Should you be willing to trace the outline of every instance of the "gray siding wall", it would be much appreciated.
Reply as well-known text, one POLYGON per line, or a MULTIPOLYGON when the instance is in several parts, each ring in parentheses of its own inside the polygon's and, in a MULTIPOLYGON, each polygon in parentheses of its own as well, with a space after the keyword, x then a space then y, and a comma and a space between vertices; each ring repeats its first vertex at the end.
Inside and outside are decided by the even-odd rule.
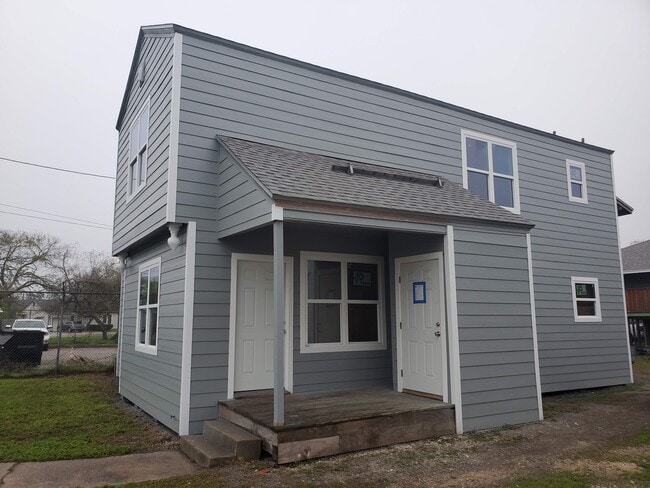
POLYGON ((178 429, 180 390, 184 291, 185 287, 185 234, 180 235, 181 243, 173 253, 166 244, 167 236, 158 234, 146 247, 131 250, 129 254, 128 266, 125 271, 124 306, 122 321, 122 360, 120 382, 120 391, 123 396, 137 405, 157 420, 177 433, 178 429), (139 266, 157 257, 161 257, 161 267, 158 341, 157 356, 135 351, 139 266))
POLYGON ((128 96, 127 109, 119 132, 116 183, 113 246, 113 252, 117 253, 129 244, 159 228, 166 221, 167 179, 169 151, 172 75, 173 37, 144 37, 139 63, 145 63, 145 80, 142 86, 134 82, 128 96), (129 141, 130 127, 148 99, 150 104, 149 133, 147 153, 148 159, 146 186, 130 199, 128 193, 129 141))
MULTIPOLYGON (((522 216, 533 222, 532 243, 542 380, 544 392, 628 382, 626 337, 609 154, 591 147, 575 144, 458 110, 335 76, 327 73, 184 35, 180 127, 186 156, 200 165, 217 161, 215 134, 225 134, 293 148, 374 163, 430 171, 462 184, 461 151, 461 128, 509 140, 517 144, 522 216), (574 324, 570 283, 570 276, 592 276, 600 279, 603 323, 574 324), (586 163, 589 204, 572 203, 567 199, 566 158, 586 163)), ((193 209, 181 202, 179 197, 178 214, 190 219, 193 209)), ((194 190, 194 183, 178 181, 189 193, 194 190)))
POLYGON ((217 237, 222 237, 266 224, 271 221, 271 209, 272 201, 232 157, 222 150, 219 166, 219 180, 217 204, 217 237))
POLYGON ((461 385, 464 430, 469 431, 508 424, 539 420, 536 385, 526 238, 524 234, 477 227, 455 227, 455 250, 461 385))

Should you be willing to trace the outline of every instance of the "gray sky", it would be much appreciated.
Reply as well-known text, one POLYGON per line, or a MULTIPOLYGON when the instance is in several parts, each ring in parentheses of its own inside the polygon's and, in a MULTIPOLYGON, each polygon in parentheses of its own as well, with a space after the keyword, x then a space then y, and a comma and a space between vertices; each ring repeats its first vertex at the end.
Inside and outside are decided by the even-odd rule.
MULTIPOLYGON (((615 150, 616 194, 635 208, 634 214, 619 220, 622 246, 650 238, 650 154, 647 149, 650 138, 650 0, 442 1, 331 0, 321 1, 189 1, 112 1, 0 0, 0 156, 79 171, 115 176, 117 133, 114 128, 140 25, 174 23, 312 63, 377 81, 526 125, 615 150)), ((65 220, 52 214, 111 225, 114 201, 114 181, 46 170, 0 160, 0 228, 48 232, 85 250, 110 251, 112 231, 12 215, 7 212, 65 220)))

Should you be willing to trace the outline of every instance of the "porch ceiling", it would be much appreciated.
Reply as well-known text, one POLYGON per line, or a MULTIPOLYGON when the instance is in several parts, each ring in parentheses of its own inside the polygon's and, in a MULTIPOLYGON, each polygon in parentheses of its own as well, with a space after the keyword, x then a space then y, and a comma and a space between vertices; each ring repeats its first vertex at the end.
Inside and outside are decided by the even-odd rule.
POLYGON ((534 226, 529 221, 475 195, 453 182, 431 174, 339 159, 225 136, 218 136, 218 141, 270 198, 273 203, 287 210, 286 215, 287 220, 334 223, 406 230, 438 232, 448 223, 467 221, 519 227, 527 229, 534 226))

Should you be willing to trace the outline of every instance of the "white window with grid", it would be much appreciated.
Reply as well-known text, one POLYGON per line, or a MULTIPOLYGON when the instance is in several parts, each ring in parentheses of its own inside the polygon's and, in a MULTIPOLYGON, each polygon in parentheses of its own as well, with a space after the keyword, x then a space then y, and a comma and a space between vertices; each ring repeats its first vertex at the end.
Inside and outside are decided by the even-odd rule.
POLYGON ((153 354, 157 354, 158 334, 159 303, 160 287, 161 261, 159 258, 148 262, 139 267, 138 282, 138 300, 136 326, 136 336, 135 349, 138 351, 153 354))

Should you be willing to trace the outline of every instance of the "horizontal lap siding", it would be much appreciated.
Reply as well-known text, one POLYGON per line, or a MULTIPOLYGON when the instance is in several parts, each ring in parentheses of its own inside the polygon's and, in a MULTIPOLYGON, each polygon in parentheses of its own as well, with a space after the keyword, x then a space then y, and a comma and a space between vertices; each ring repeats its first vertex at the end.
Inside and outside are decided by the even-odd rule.
POLYGON ((144 410, 157 420, 178 433, 183 319, 183 297, 185 285, 185 236, 181 235, 181 244, 174 253, 169 250, 165 238, 156 239, 154 243, 145 248, 131 250, 127 263, 124 294, 120 388, 121 394, 144 410), (137 306, 138 294, 138 269, 140 265, 161 256, 158 344, 156 356, 135 351, 137 306))
POLYGON ((127 107, 118 138, 118 157, 113 242, 113 252, 124 249, 128 245, 158 229, 166 220, 167 184, 171 103, 173 38, 169 37, 144 38, 142 47, 141 58, 145 64, 145 81, 142 87, 134 83, 128 96, 127 107), (148 99, 150 104, 147 173, 145 187, 129 199, 128 194, 129 142, 130 127, 148 99))
POLYGON ((496 426, 538 420, 538 412, 533 345, 533 334, 531 318, 526 239, 525 235, 492 230, 455 227, 456 286, 457 290, 461 385, 464 429, 468 431, 496 426))
POLYGON ((591 151, 581 155, 572 155, 560 150, 542 150, 522 142, 518 146, 520 187, 522 215, 536 224, 531 235, 542 392, 548 392, 627 383, 630 379, 620 266, 614 207, 613 185, 609 155, 591 151), (571 276, 598 278, 599 282, 602 322, 575 323, 571 285, 571 276), (566 158, 585 163, 588 204, 569 202, 566 174, 566 158))

